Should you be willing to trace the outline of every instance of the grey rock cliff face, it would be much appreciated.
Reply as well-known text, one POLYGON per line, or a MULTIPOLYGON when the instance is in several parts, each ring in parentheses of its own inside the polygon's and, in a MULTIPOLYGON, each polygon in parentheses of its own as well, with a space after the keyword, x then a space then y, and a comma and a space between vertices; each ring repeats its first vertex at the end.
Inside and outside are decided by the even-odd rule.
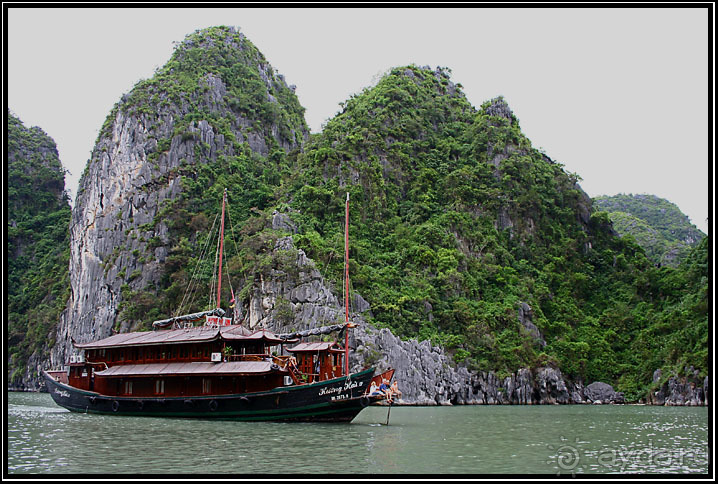
POLYGON ((300 249, 295 249, 292 237, 288 236, 277 240, 274 251, 275 265, 266 273, 258 274, 249 300, 248 323, 250 328, 265 327, 279 333, 299 331, 344 322, 344 311, 339 301, 311 259, 300 249))
MULTIPOLYGON (((649 403, 655 405, 678 406, 697 406, 708 405, 709 395, 709 377, 707 376, 701 379, 697 370, 692 367, 689 367, 684 370, 684 376, 671 375, 657 390, 649 394, 647 399, 649 403)), ((661 376, 661 370, 656 370, 654 374, 654 383, 660 382, 661 376)))
MULTIPOLYGON (((171 167, 174 156, 167 156, 166 164, 157 169, 147 163, 147 155, 153 144, 149 137, 147 126, 149 120, 125 115, 120 109, 113 123, 111 136, 99 140, 82 181, 73 213, 70 230, 71 244, 70 274, 72 291, 67 310, 60 322, 52 360, 53 366, 61 366, 71 348, 71 337, 80 343, 108 336, 115 323, 120 301, 120 290, 126 279, 119 274, 127 276, 139 270, 142 275, 131 282, 133 286, 142 287, 157 277, 166 252, 159 248, 155 249, 150 260, 142 265, 132 251, 147 252, 148 244, 140 238, 128 238, 127 233, 153 221, 158 212, 162 200, 175 197, 180 191, 179 178, 166 177, 163 184, 158 181, 171 167), (142 189, 148 184, 155 182, 152 190, 142 189)), ((151 235, 143 232, 142 236, 162 237, 167 230, 161 223, 151 235)))
MULTIPOLYGON (((128 325, 117 320, 124 284, 131 290, 139 290, 156 283, 162 275, 162 267, 168 252, 167 242, 168 228, 161 215, 164 201, 175 199, 182 190, 181 177, 191 173, 196 164, 214 161, 220 156, 234 156, 237 143, 231 143, 206 120, 192 121, 181 134, 175 132, 176 125, 188 112, 191 106, 171 104, 150 114, 127 108, 124 101, 119 104, 109 125, 98 140, 81 181, 70 227, 71 247, 70 273, 72 293, 57 329, 57 342, 52 352, 50 367, 62 367, 72 350, 72 340, 83 342, 108 337, 114 329, 125 331, 132 329, 128 325)), ((232 124, 232 134, 239 143, 247 142, 250 148, 261 155, 268 155, 268 142, 256 129, 248 129, 250 122, 235 115, 224 101, 225 86, 220 78, 209 74, 200 81, 202 87, 193 96, 194 109, 215 113, 219 111, 235 120, 232 124)), ((265 135, 275 138, 277 145, 286 149, 297 148, 296 140, 283 138, 275 126, 265 135)), ((295 137, 302 140, 309 136, 307 130, 295 137)))

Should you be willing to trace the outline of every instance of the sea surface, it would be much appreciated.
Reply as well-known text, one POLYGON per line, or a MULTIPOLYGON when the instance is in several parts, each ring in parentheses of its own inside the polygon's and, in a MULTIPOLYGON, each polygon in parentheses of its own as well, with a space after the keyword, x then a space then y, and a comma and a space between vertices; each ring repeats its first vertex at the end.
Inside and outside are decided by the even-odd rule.
POLYGON ((340 477, 374 474, 415 474, 438 477, 496 474, 529 475, 570 475, 608 473, 653 473, 668 474, 707 473, 709 469, 709 410, 705 407, 664 407, 621 405, 397 407, 368 406, 351 424, 241 422, 99 415, 72 413, 56 405, 47 393, 7 392, 6 421, 6 470, 9 475, 101 474, 118 478, 142 475, 160 477, 201 475, 222 478, 289 474, 336 475, 340 477))

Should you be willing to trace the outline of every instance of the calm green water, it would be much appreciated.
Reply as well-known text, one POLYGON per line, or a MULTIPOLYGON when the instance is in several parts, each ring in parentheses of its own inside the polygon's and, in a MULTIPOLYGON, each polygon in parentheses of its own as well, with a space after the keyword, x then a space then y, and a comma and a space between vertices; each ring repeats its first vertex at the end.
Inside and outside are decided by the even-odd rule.
POLYGON ((387 427, 387 407, 368 407, 350 424, 216 422, 201 420, 86 415, 69 412, 55 405, 48 394, 9 392, 7 396, 7 469, 9 474, 169 474, 340 474, 345 475, 378 473, 437 475, 454 474, 491 474, 678 473, 708 473, 708 408, 630 406, 504 406, 392 407, 387 427))

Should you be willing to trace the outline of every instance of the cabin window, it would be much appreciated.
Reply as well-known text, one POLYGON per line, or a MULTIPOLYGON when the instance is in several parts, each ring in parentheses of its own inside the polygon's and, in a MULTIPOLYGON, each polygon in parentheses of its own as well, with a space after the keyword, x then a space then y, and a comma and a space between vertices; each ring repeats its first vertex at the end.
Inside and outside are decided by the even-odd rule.
POLYGON ((155 391, 156 394, 164 394, 165 390, 165 384, 164 380, 156 380, 155 391))
POLYGON ((211 379, 207 378, 203 378, 202 381, 202 392, 203 394, 207 394, 211 393, 211 379))
POLYGON ((180 358, 185 358, 187 356, 187 352, 186 347, 182 346, 180 349, 180 358))
POLYGON ((119 357, 119 361, 124 361, 125 357, 125 355, 124 350, 122 351, 120 351, 119 357))
POLYGON ((163 349, 160 354, 160 359, 165 359, 166 357, 166 353, 163 349))
POLYGON ((131 395, 132 393, 133 382, 131 381, 125 381, 124 388, 124 393, 127 395, 131 395))
POLYGON ((104 348, 100 350, 99 353, 101 357, 104 357, 106 353, 104 348))

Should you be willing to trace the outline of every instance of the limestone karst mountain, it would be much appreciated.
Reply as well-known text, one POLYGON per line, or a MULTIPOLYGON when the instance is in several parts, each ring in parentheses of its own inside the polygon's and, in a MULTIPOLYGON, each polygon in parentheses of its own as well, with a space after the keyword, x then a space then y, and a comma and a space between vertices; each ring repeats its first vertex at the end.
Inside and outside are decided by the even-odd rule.
POLYGON ((6 282, 7 348, 8 382, 11 387, 34 388, 34 377, 47 360, 57 318, 64 307, 68 294, 68 277, 67 268, 69 249, 67 228, 70 217, 70 207, 64 184, 64 172, 54 140, 38 127, 27 128, 15 115, 7 112, 7 149, 6 160, 7 192, 6 205, 7 223, 6 282))
POLYGON ((223 286, 227 302, 232 291, 250 325, 290 331, 336 322, 342 316, 343 222, 345 194, 350 193, 350 267, 353 311, 364 324, 353 336, 354 366, 372 363, 395 366, 415 402, 566 403, 583 399, 584 382, 606 381, 635 401, 665 381, 652 381, 656 369, 701 380, 707 373, 707 309, 703 310, 703 252, 697 252, 689 266, 658 271, 638 245, 618 237, 606 213, 595 211, 590 198, 580 189, 579 178, 530 144, 508 102, 500 96, 474 108, 447 69, 410 65, 392 69, 377 84, 348 99, 320 133, 310 135, 297 96, 251 42, 234 28, 214 27, 190 34, 151 79, 141 81, 116 104, 101 130, 82 179, 70 226, 69 301, 57 327, 52 367, 62 363, 72 342, 99 339, 115 331, 150 329, 151 321, 168 317, 180 310, 201 310, 207 299, 195 299, 181 309, 189 280, 195 270, 204 291, 211 286, 212 261, 201 260, 225 187, 228 191, 230 232, 226 269, 233 286, 223 286))
POLYGON ((594 198, 594 202, 598 208, 609 213, 614 226, 621 236, 630 235, 643 247, 650 260, 655 264, 666 265, 676 267, 702 239, 706 236, 692 224, 687 216, 681 212, 677 206, 669 201, 652 195, 642 194, 620 194, 613 196, 602 196, 594 198))

